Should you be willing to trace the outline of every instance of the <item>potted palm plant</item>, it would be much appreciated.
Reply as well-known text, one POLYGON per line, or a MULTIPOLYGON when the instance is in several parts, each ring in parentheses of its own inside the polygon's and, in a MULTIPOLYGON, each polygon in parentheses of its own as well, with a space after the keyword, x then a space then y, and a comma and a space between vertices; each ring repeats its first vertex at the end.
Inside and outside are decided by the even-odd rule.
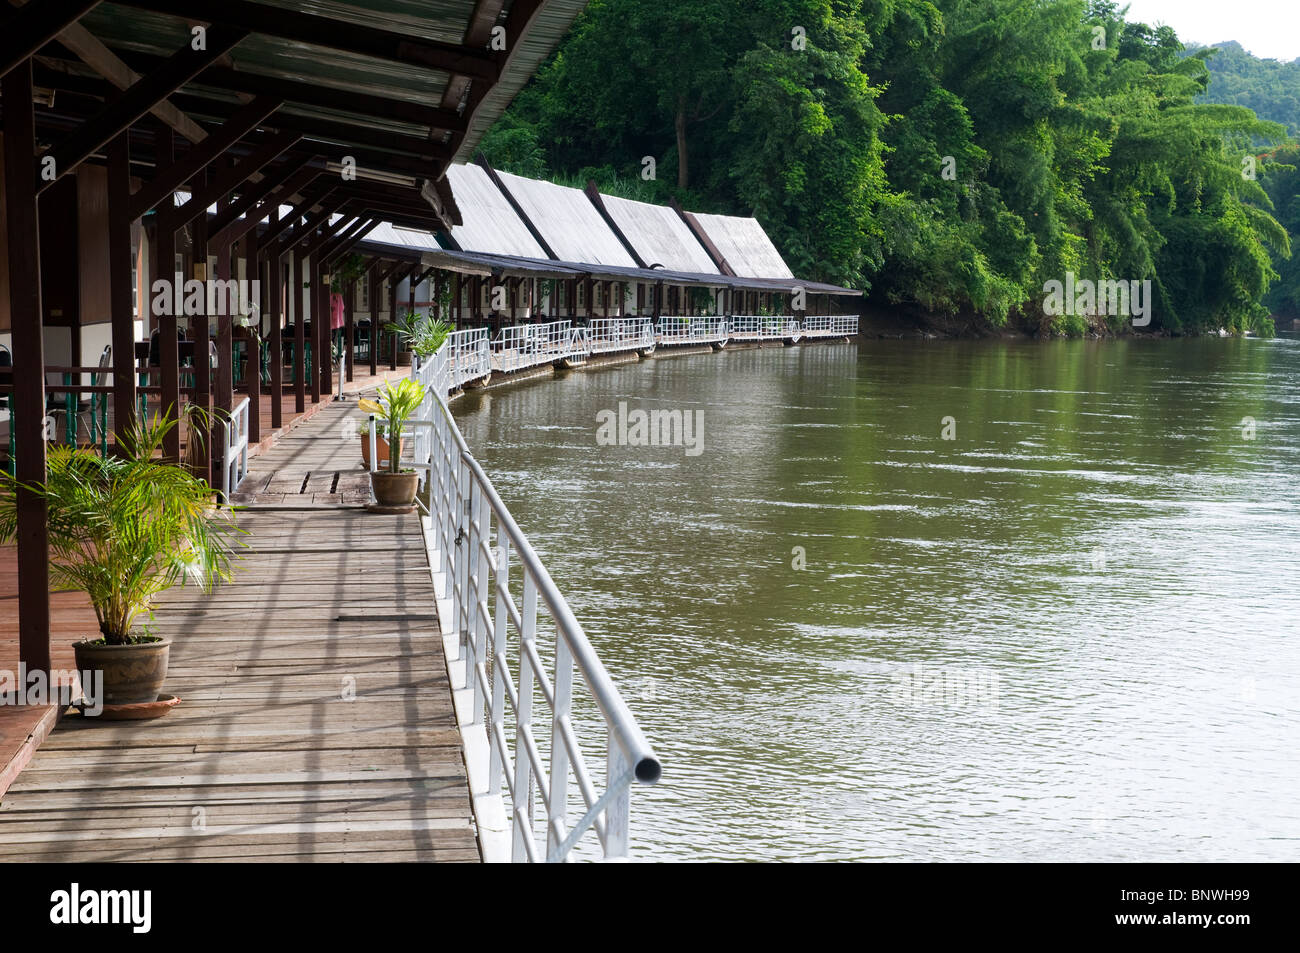
POLYGON ((402 320, 383 326, 386 332, 395 335, 399 346, 406 349, 398 352, 399 364, 409 364, 411 353, 422 360, 436 353, 453 330, 453 326, 449 322, 430 315, 420 315, 410 310, 402 320))
POLYGON ((418 486, 418 474, 413 470, 402 470, 401 463, 402 436, 405 422, 413 416, 425 399, 424 388, 415 380, 405 378, 380 386, 377 400, 364 399, 358 402, 361 409, 380 418, 376 423, 389 438, 388 471, 375 470, 371 472, 372 489, 378 509, 388 511, 395 509, 409 509, 414 502, 418 486))
POLYGON ((110 716, 115 708, 158 703, 168 664, 170 641, 136 629, 140 617, 150 615, 160 593, 189 579, 206 591, 229 576, 233 536, 238 532, 229 513, 213 507, 211 488, 185 467, 161 460, 162 439, 176 424, 176 420, 156 416, 119 435, 119 455, 109 456, 62 446, 49 448, 46 481, 30 486, 7 477, 0 499, 0 541, 12 541, 17 530, 17 500, 19 492, 37 493, 47 504, 51 583, 59 591, 85 591, 96 613, 101 636, 74 643, 78 670, 103 672, 104 713, 110 716))

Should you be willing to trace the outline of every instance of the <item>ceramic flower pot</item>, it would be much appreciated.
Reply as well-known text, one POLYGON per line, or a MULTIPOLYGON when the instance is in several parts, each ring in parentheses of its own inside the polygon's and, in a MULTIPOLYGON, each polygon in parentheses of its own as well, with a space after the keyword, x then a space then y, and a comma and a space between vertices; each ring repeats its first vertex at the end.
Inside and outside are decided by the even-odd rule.
POLYGON ((123 645, 110 645, 88 641, 77 642, 73 645, 78 671, 101 671, 103 675, 103 705, 116 706, 157 702, 168 671, 170 639, 159 639, 155 641, 123 645))

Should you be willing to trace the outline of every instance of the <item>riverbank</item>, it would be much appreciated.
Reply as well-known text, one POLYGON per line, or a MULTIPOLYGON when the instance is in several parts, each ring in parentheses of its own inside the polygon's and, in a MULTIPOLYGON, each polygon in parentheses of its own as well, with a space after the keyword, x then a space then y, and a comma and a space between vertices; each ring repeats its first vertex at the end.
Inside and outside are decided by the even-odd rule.
MULTIPOLYGON (((867 339, 892 340, 1058 340, 1072 337, 1094 340, 1131 338, 1139 340, 1170 339, 1177 337, 1217 337, 1218 333, 1176 334, 1164 329, 1137 329, 1129 326, 1118 333, 1103 319, 1094 319, 1088 322, 1086 333, 1072 335, 1044 331, 1041 314, 1029 317, 1012 313, 1005 326, 994 325, 983 316, 970 312, 951 314, 932 312, 914 305, 882 306, 864 299, 860 305, 861 316, 860 335, 867 339)), ((1276 317, 1275 321, 1277 333, 1300 332, 1300 318, 1276 317)))

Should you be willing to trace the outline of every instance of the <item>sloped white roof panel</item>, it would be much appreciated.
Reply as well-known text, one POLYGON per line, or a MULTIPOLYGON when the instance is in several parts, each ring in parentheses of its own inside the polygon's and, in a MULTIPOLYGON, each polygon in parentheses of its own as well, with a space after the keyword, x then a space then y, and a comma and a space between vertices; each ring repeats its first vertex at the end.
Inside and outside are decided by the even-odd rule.
POLYGON ((433 235, 426 231, 397 226, 387 222, 380 222, 364 235, 366 242, 375 242, 400 247, 407 247, 419 250, 440 250, 440 246, 433 235))
POLYGON ((636 268, 636 263, 586 195, 580 190, 543 181, 524 178, 506 173, 498 173, 506 186, 556 255, 557 259, 563 261, 636 268))
POLYGON ((717 249, 738 276, 754 278, 772 278, 793 279, 793 275, 759 222, 753 218, 695 213, 695 217, 717 249))
POLYGON ((452 229, 452 235, 461 248, 467 251, 532 258, 547 257, 525 224, 482 167, 475 165, 453 165, 448 167, 447 178, 464 223, 452 229))
POLYGON ((672 271, 706 274, 719 274, 718 270, 707 251, 676 212, 671 208, 601 194, 608 214, 648 266, 660 265, 672 271))

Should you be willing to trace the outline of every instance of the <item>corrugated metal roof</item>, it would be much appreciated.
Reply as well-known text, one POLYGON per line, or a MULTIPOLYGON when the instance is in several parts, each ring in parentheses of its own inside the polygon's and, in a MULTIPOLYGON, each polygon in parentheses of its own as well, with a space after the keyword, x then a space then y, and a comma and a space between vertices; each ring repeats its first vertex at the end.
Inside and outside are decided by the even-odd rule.
POLYGON ((636 263, 586 195, 580 190, 549 182, 525 178, 505 173, 498 173, 504 185, 508 189, 559 260, 631 268, 637 268, 636 263))
POLYGON ((646 264, 651 266, 658 264, 670 270, 703 274, 717 274, 718 270, 707 251, 676 212, 671 208, 602 194, 601 199, 609 215, 646 264))
POLYGON ((752 278, 774 278, 791 279, 793 275, 759 222, 753 218, 694 213, 694 216, 718 250, 737 275, 752 278))
POLYGON ((452 228, 452 238, 466 251, 541 259, 547 256, 503 194, 479 165, 453 165, 447 169, 447 177, 464 224, 452 228))
MULTIPOLYGON (((449 82, 444 70, 422 68, 254 32, 228 53, 225 62, 236 71, 435 106, 440 105, 449 82)), ((463 45, 478 7, 478 0, 253 0, 268 7, 322 16, 431 41, 463 45)), ((523 37, 511 37, 498 81, 477 101, 471 86, 470 101, 479 103, 457 148, 456 159, 463 162, 474 154, 482 138, 570 28, 588 0, 546 0, 525 27, 523 37)), ((112 49, 167 57, 191 41, 190 22, 184 18, 105 2, 83 16, 79 23, 112 49)), ((318 118, 337 116, 360 126, 372 121, 366 115, 294 104, 285 111, 318 118)), ((418 132, 420 128, 387 121, 383 127, 392 132, 418 132)), ((203 89, 201 81, 192 88, 203 89)))
POLYGON ((453 159, 458 162, 467 162, 473 157, 481 140, 570 29, 574 21, 587 5, 588 0, 548 0, 535 15, 520 42, 510 37, 507 64, 497 83, 489 89, 480 106, 471 117, 467 133, 453 159))

